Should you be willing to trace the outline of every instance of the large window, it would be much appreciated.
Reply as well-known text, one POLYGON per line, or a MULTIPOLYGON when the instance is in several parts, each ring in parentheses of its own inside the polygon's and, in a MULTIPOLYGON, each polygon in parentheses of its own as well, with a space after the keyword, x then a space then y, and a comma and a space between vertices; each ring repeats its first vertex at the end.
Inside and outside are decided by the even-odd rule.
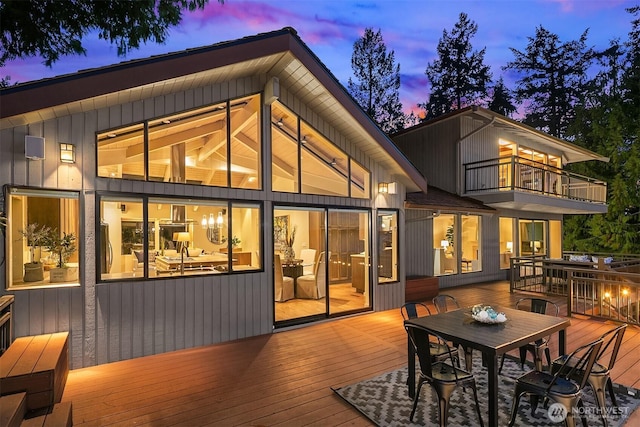
POLYGON ((294 113, 279 102, 273 102, 271 109, 272 121, 271 125, 272 139, 272 190, 286 192, 364 198, 370 198, 370 173, 361 165, 354 161, 344 152, 318 131, 303 121, 294 113))
POLYGON ((519 220, 520 244, 520 256, 543 255, 547 254, 546 234, 547 221, 539 220, 519 220))
POLYGON ((510 258, 516 256, 517 242, 515 239, 515 219, 507 217, 499 217, 499 234, 500 268, 505 269, 510 267, 510 258))
POLYGON ((146 122, 108 130, 97 135, 98 176, 104 177, 195 184, 199 185, 253 189, 261 189, 260 95, 254 95, 150 120, 146 122))
POLYGON ((482 242, 481 215, 442 214, 433 218, 434 260, 434 275, 438 276, 442 275, 475 272, 482 270, 482 242))
POLYGON ((261 210, 259 205, 251 203, 154 197, 129 197, 107 195, 100 197, 100 228, 98 253, 101 280, 119 280, 124 278, 165 277, 185 275, 218 274, 231 271, 261 270, 260 252, 261 242, 261 210))
POLYGON ((378 238, 378 279, 379 283, 393 282, 398 280, 398 241, 397 212, 391 212, 379 211, 377 224, 378 238))
POLYGON ((452 214, 444 214, 434 217, 433 224, 434 254, 434 275, 438 276, 449 274, 456 274, 458 271, 457 255, 459 251, 458 250, 456 224, 456 215, 452 214))
POLYGON ((79 283, 80 256, 79 213, 79 193, 68 191, 53 191, 34 189, 10 188, 7 197, 8 202, 7 211, 9 215, 5 250, 8 268, 6 288, 54 286, 79 283))

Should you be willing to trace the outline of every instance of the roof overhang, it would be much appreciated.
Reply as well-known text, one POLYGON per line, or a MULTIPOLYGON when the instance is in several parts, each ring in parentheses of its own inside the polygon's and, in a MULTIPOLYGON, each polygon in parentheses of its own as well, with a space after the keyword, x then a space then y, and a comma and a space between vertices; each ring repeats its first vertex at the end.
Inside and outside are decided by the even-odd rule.
POLYGON ((527 142, 532 142, 539 146, 545 147, 549 154, 554 154, 561 155, 565 164, 594 160, 608 162, 609 158, 564 140, 554 137, 522 123, 487 109, 476 106, 469 106, 422 123, 411 128, 399 132, 395 135, 411 132, 440 123, 447 120, 456 119, 467 117, 485 124, 498 128, 508 134, 513 135, 514 142, 527 145, 527 142))
POLYGON ((0 129, 8 128, 113 106, 128 102, 134 102, 230 80, 259 76, 278 77, 280 84, 310 109, 320 115, 331 126, 375 162, 379 164, 391 175, 406 186, 407 191, 427 191, 427 181, 396 146, 364 112, 332 74, 290 27, 281 30, 198 48, 141 59, 13 86, 0 91, 0 129))
POLYGON ((433 186, 429 186, 428 192, 421 192, 407 193, 404 205, 406 209, 420 209, 434 211, 457 212, 479 213, 484 214, 491 214, 495 213, 495 209, 485 205, 479 201, 472 198, 464 197, 448 192, 433 186))

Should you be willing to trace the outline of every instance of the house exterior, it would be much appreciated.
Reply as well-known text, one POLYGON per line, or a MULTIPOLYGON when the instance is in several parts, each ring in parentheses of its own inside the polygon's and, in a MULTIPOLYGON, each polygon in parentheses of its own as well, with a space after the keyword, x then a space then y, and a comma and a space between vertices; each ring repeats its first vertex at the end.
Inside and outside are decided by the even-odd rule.
POLYGON ((69 330, 72 369, 269 333, 279 328, 360 312, 398 307, 404 302, 405 262, 403 241, 406 192, 426 192, 426 180, 365 113, 290 27, 264 34, 13 86, 0 91, 0 183, 3 187, 2 210, 9 219, 1 251, 6 261, 0 271, 4 294, 14 294, 14 330, 16 337, 69 330), (29 229, 46 235, 25 234, 29 229))
POLYGON ((588 161, 609 161, 604 157, 481 107, 468 107, 404 130, 392 136, 395 143, 429 181, 429 191, 425 194, 406 194, 406 255, 407 275, 438 275, 441 287, 507 278, 510 257, 542 255, 552 258, 562 258, 562 220, 564 214, 594 214, 606 212, 606 183, 565 170, 567 164, 588 161))

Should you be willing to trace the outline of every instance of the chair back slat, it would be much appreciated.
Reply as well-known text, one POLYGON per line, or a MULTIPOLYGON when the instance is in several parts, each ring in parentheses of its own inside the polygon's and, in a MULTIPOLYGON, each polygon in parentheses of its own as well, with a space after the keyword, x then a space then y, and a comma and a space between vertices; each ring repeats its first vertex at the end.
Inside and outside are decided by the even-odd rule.
POLYGON ((414 302, 409 302, 404 304, 401 308, 401 313, 404 320, 413 319, 425 315, 431 315, 430 309, 424 303, 414 302), (420 311, 424 311, 424 314, 420 313, 420 311))
POLYGON ((607 332, 600 337, 603 339, 603 345, 599 352, 596 360, 600 363, 600 360, 606 352, 609 347, 613 345, 612 349, 608 364, 605 366, 610 370, 614 367, 617 357, 626 329, 628 325, 627 324, 623 324, 607 332))
POLYGON ((556 382, 558 378, 571 379, 575 380, 579 384, 579 389, 583 389, 588 380, 589 375, 600 351, 603 342, 603 338, 599 338, 591 343, 581 346, 568 355, 561 366, 554 375, 553 379, 547 387, 548 392, 556 382))
MULTIPOLYGON (((405 329, 418 357, 421 371, 424 376, 433 379, 433 372, 432 368, 433 358, 432 349, 437 348, 446 349, 447 359, 451 367, 454 367, 454 358, 452 350, 444 339, 428 329, 415 325, 405 324, 405 329), (437 346, 432 345, 437 342, 437 346)), ((452 369, 457 382, 458 378, 456 369, 452 369)), ((440 362, 446 362, 441 359, 440 362)))
POLYGON ((555 303, 551 301, 541 298, 526 297, 518 300, 515 305, 517 309, 521 309, 525 304, 529 304, 529 311, 534 313, 551 315, 557 317, 559 314, 559 306, 555 303))
POLYGON ((452 309, 456 309, 460 308, 459 304, 456 299, 456 298, 450 295, 446 294, 440 294, 433 298, 433 303, 438 313, 443 313, 448 312, 450 308, 452 309))

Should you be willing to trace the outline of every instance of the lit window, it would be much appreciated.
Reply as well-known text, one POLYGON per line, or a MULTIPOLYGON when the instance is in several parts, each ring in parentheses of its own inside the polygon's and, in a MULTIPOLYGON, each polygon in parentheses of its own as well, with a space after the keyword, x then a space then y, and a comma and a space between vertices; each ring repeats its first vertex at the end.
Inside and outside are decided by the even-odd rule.
POLYGON ((79 274, 81 261, 79 247, 81 239, 79 237, 79 193, 68 191, 55 191, 32 189, 10 188, 8 196, 8 206, 7 210, 12 227, 7 228, 6 249, 8 269, 7 280, 7 289, 26 287, 40 287, 79 284, 79 274))

